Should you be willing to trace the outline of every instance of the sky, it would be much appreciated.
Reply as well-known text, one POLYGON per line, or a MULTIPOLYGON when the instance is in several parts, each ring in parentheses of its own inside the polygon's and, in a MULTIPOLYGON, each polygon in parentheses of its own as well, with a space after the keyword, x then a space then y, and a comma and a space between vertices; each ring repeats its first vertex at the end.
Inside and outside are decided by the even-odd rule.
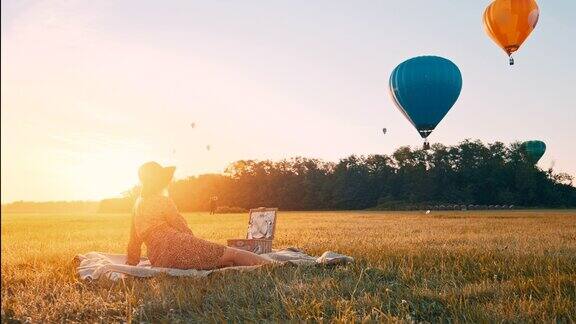
POLYGON ((86 200, 117 196, 137 183, 137 166, 150 160, 177 166, 176 178, 210 172, 222 172, 229 163, 241 159, 280 159, 299 155, 335 161, 351 154, 389 154, 402 145, 421 146, 421 137, 395 107, 387 90, 388 77, 395 66, 408 58, 421 55, 440 55, 457 63, 463 75, 463 87, 459 100, 429 138, 432 143, 456 144, 467 138, 508 143, 539 138, 547 143, 547 151, 538 166, 576 175, 575 128, 576 42, 575 0, 539 0, 541 16, 537 27, 515 56, 517 64, 510 68, 506 54, 484 34, 481 17, 488 0, 337 1, 333 0, 249 1, 73 1, 3 0, 1 18, 1 193, 2 203, 18 200, 86 200))

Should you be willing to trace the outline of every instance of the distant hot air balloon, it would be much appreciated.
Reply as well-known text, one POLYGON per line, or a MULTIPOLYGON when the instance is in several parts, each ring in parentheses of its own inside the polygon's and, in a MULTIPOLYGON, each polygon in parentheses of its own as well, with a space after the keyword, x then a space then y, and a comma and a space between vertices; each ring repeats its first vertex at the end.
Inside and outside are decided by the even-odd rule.
POLYGON ((462 77, 459 69, 454 63, 447 59, 435 56, 421 56, 409 59, 396 67, 390 76, 389 89, 393 100, 397 107, 412 124, 425 140, 424 149, 430 148, 426 139, 436 127, 458 99, 462 86, 462 77))
POLYGON ((385 128, 382 129, 383 134, 386 134, 387 133, 387 129, 385 128))
POLYGON ((206 148, 209 152, 211 148, 211 146, 209 145, 207 145, 206 148))
POLYGON ((546 144, 543 142, 539 140, 530 140, 532 141, 527 141, 523 143, 522 142, 522 147, 524 150, 529 160, 535 164, 539 161, 544 154, 546 150, 546 144))
POLYGON ((196 124, 194 122, 190 124, 191 128, 195 128, 196 124))
POLYGON ((535 27, 539 18, 539 9, 535 0, 494 0, 486 9, 483 16, 484 25, 486 32, 498 46, 502 48, 507 53, 510 58, 510 65, 514 65, 514 60, 512 57, 512 53, 516 52, 527 38, 535 27))

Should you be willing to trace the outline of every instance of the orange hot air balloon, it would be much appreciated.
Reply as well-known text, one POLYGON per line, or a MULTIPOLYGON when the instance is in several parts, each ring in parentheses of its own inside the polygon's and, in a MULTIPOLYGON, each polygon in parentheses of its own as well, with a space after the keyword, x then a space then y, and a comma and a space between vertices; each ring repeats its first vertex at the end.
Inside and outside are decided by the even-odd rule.
POLYGON ((538 21, 539 15, 539 9, 535 0, 494 0, 486 9, 483 16, 484 27, 487 33, 492 39, 497 44, 507 53, 510 58, 510 65, 514 65, 514 60, 512 57, 512 53, 516 52, 535 27, 538 21))

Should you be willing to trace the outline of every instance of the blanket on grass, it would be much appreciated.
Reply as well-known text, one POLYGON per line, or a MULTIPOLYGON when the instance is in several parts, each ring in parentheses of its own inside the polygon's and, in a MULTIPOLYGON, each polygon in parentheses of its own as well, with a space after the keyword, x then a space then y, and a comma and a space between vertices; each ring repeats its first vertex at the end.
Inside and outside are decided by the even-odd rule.
MULTIPOLYGON (((78 255, 74 258, 78 265, 77 270, 80 279, 85 280, 104 278, 115 281, 129 276, 138 277, 152 277, 161 274, 166 274, 170 276, 201 277, 205 277, 213 273, 229 271, 250 271, 258 268, 261 266, 241 266, 210 270, 179 269, 152 267, 148 259, 142 258, 137 266, 126 265, 126 255, 95 252, 91 252, 78 255)), ((329 251, 326 252, 319 257, 313 257, 296 248, 289 248, 261 255, 275 261, 277 261, 282 264, 307 265, 328 265, 352 263, 354 259, 348 256, 329 251)))

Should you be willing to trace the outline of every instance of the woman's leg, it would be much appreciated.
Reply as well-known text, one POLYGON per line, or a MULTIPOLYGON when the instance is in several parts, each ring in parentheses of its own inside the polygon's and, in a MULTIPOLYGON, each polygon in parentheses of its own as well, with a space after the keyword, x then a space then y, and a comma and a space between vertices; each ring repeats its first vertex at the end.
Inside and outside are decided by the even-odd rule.
POLYGON ((219 259, 220 265, 224 267, 229 266, 246 266, 259 265, 273 263, 273 261, 251 252, 234 248, 226 247, 226 248, 221 258, 219 259))

